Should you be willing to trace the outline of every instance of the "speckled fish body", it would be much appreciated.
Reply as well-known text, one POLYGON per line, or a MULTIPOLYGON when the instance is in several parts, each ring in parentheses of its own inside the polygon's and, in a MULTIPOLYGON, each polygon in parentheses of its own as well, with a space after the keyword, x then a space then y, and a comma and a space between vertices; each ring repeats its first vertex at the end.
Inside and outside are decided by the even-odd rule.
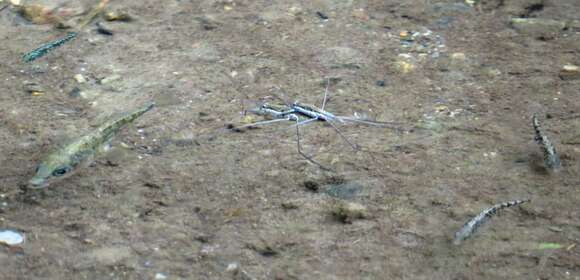
POLYGON ((104 148, 115 134, 126 125, 153 108, 154 104, 151 103, 133 112, 128 113, 119 118, 108 121, 95 130, 63 147, 51 154, 41 161, 37 167, 36 174, 29 182, 29 188, 36 189, 47 187, 52 181, 63 178, 69 175, 78 168, 81 164, 86 162, 104 148))
POLYGON ((542 132, 541 127, 536 115, 534 114, 532 117, 532 124, 534 129, 535 135, 534 139, 540 146, 542 150, 543 154, 543 158, 546 168, 556 171, 560 169, 561 165, 560 158, 553 144, 546 135, 542 132))
POLYGON ((522 204, 531 200, 527 199, 525 200, 518 200, 510 201, 494 205, 484 210, 476 216, 467 222, 455 233, 454 238, 454 244, 459 245, 463 241, 467 239, 473 235, 477 231, 479 227, 485 223, 499 211, 506 208, 522 204))
POLYGON ((75 32, 69 32, 65 37, 46 43, 39 47, 23 55, 22 60, 25 62, 30 62, 35 60, 45 55, 51 51, 66 43, 67 42, 72 40, 77 37, 78 34, 75 32))

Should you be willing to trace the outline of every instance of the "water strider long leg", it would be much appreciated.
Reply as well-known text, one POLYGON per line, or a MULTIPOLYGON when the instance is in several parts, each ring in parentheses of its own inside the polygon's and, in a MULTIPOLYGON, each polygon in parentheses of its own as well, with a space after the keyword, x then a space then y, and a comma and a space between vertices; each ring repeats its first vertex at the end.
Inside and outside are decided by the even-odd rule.
POLYGON ((355 144, 350 141, 338 128, 333 122, 332 120, 328 119, 325 121, 330 124, 335 130, 339 136, 349 144, 355 151, 360 149, 359 148, 356 144, 355 144))
POLYGON ((341 137, 355 150, 358 150, 358 147, 346 138, 344 135, 332 121, 342 121, 332 114, 328 112, 302 104, 296 102, 293 106, 296 112, 309 117, 312 119, 318 120, 325 121, 330 124, 341 137))
POLYGON ((327 100, 327 96, 330 83, 330 78, 327 78, 327 81, 325 90, 324 97, 321 109, 323 110, 325 109, 325 105, 327 100))
POLYGON ((251 127, 261 125, 265 125, 284 121, 288 121, 290 119, 284 118, 280 119, 276 119, 264 121, 257 122, 244 125, 237 127, 234 128, 237 129, 242 129, 247 127, 251 127))
POLYGON ((322 169, 327 171, 331 169, 326 167, 319 163, 309 156, 304 153, 303 152, 301 148, 300 141, 300 135, 299 126, 304 123, 312 120, 316 120, 317 119, 312 119, 300 122, 297 118, 296 121, 296 125, 295 123, 296 128, 297 146, 298 153, 307 160, 312 163, 318 166, 322 169))
POLYGON ((372 121, 357 119, 349 117, 337 116, 336 118, 340 120, 349 122, 365 124, 367 125, 379 127, 384 127, 400 131, 408 131, 408 129, 405 129, 401 127, 405 125, 405 124, 398 122, 382 122, 372 121))
POLYGON ((314 118, 310 118, 312 119, 305 120, 292 125, 292 127, 300 125, 304 125, 315 121, 318 121, 318 119, 314 118))

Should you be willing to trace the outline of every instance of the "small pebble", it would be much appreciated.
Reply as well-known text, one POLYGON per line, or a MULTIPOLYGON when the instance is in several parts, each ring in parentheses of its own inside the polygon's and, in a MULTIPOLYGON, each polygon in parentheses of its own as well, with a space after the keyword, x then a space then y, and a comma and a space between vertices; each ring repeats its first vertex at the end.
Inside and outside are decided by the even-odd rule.
POLYGON ((331 184, 324 187, 323 193, 335 198, 345 200, 350 200, 356 198, 359 194, 364 188, 362 185, 355 181, 349 181, 336 184, 331 184))
POLYGON ((81 97, 82 93, 80 88, 76 87, 74 87, 68 94, 68 96, 73 97, 81 97))
POLYGON ((288 9, 289 14, 294 15, 292 16, 297 16, 301 14, 302 14, 303 11, 301 7, 295 6, 293 6, 288 9))
POLYGON ((415 67, 413 64, 402 60, 400 60, 395 62, 395 68, 402 74, 407 74, 413 71, 415 67))
POLYGON ((21 234, 15 231, 11 230, 0 230, 0 244, 5 244, 11 246, 12 246, 18 245, 24 242, 24 236, 21 234))
POLYGON ((550 19, 536 18, 512 18, 510 22, 513 28, 521 33, 532 36, 536 38, 540 38, 549 39, 553 38, 566 28, 566 22, 557 20, 550 19))
POLYGON ((291 210, 298 209, 299 207, 299 206, 296 202, 292 201, 286 201, 281 203, 282 208, 286 210, 291 210))
POLYGON ((552 226, 547 228, 550 230, 556 232, 563 232, 563 229, 558 227, 552 226))
POLYGON ((107 21, 123 21, 127 22, 133 20, 133 17, 125 10, 112 10, 110 11, 106 11, 103 16, 107 21))
POLYGON ((221 24, 214 15, 202 15, 202 16, 196 17, 195 20, 197 20, 203 29, 203 30, 208 31, 213 30, 218 28, 221 24))
POLYGON ((304 187, 308 190, 313 192, 317 192, 320 188, 320 186, 317 182, 313 181, 305 181, 303 184, 304 187))
POLYGON ((361 20, 365 20, 365 21, 370 19, 370 17, 367 12, 363 9, 356 9, 350 14, 355 18, 361 20))
POLYGON ((400 39, 404 41, 413 41, 414 39, 412 35, 413 35, 413 33, 408 31, 400 31, 399 34, 400 39))
POLYGON ((567 23, 567 27, 572 30, 580 31, 580 20, 572 20, 568 22, 567 23))
POLYGON ((465 0, 465 3, 471 6, 474 6, 476 4, 477 0, 465 0))
POLYGON ((575 65, 567 64, 569 65, 564 65, 561 70, 559 75, 562 80, 570 80, 579 79, 580 77, 580 67, 575 65))
POLYGON ((457 53, 453 53, 451 56, 452 59, 457 60, 464 60, 466 59, 466 55, 463 53, 459 53, 459 52, 457 53))
POLYGON ((358 203, 353 202, 337 201, 333 206, 332 213, 340 220, 345 223, 350 223, 354 220, 359 219, 363 219, 368 217, 368 211, 365 206, 358 203))
POLYGON ((323 66, 334 69, 359 69, 369 62, 368 58, 360 51, 356 49, 347 47, 339 46, 334 46, 321 51, 316 59, 318 59, 323 66))
POLYGON ((235 263, 231 263, 227 265, 226 271, 231 272, 237 272, 239 269, 239 264, 234 262, 235 263))
POLYGON ((31 82, 28 82, 24 84, 24 90, 28 93, 29 93, 33 95, 41 95, 44 91, 44 90, 39 84, 31 82))
POLYGON ((119 75, 114 74, 114 75, 109 76, 104 78, 100 80, 100 84, 105 85, 120 79, 122 77, 119 75))
POLYGON ((74 78, 79 84, 86 83, 87 81, 85 77, 81 74, 76 74, 74 77, 74 78))
POLYGON ((52 12, 50 8, 43 5, 32 4, 30 5, 16 5, 21 16, 30 22, 34 24, 46 24, 58 21, 52 12))
POLYGON ((167 278, 167 276, 165 274, 161 273, 156 273, 155 275, 155 279, 158 280, 168 279, 167 278))

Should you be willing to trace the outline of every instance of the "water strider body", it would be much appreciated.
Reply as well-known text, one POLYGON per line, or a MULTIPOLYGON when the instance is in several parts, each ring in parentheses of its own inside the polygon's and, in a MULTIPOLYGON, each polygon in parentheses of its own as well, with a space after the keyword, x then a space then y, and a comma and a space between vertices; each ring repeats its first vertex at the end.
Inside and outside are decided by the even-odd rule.
POLYGON ((291 107, 285 105, 278 104, 265 103, 258 107, 249 111, 257 115, 264 116, 273 119, 286 120, 295 121, 298 116, 296 110, 291 107))
POLYGON ((50 154, 38 164, 35 175, 29 182, 28 188, 37 189, 47 187, 52 181, 61 179, 71 174, 78 167, 83 163, 88 163, 93 156, 106 148, 114 135, 123 127, 153 108, 154 102, 149 104, 135 111, 126 114, 116 119, 111 120, 98 127, 97 129, 50 154))
POLYGON ((322 107, 301 103, 297 101, 292 104, 276 104, 266 103, 249 111, 255 114, 269 118, 268 120, 252 123, 234 128, 237 132, 246 127, 252 127, 286 121, 290 121, 295 123, 296 131, 296 140, 298 153, 310 162, 326 170, 328 169, 303 152, 300 143, 300 133, 299 126, 318 121, 326 122, 336 131, 338 135, 356 151, 360 148, 348 139, 340 130, 335 123, 344 123, 348 122, 388 128, 403 131, 399 124, 392 122, 379 122, 361 119, 355 117, 337 116, 325 110, 325 107, 328 95, 328 91, 329 81, 326 86, 322 107))

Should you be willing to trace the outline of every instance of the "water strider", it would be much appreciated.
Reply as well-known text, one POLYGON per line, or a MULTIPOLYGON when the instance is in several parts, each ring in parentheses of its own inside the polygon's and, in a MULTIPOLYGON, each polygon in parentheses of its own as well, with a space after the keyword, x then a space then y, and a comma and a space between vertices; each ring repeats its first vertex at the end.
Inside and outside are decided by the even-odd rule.
POLYGON ((234 128, 237 130, 248 127, 252 127, 286 121, 295 122, 296 129, 297 149, 299 154, 312 163, 324 169, 328 169, 303 152, 300 143, 300 133, 299 126, 316 121, 322 121, 328 123, 344 141, 348 143, 354 150, 358 150, 358 146, 349 140, 340 130, 335 123, 341 123, 350 122, 401 130, 401 124, 390 122, 378 122, 343 116, 338 116, 324 110, 328 95, 329 80, 327 84, 325 91, 321 109, 313 105, 301 103, 297 101, 291 104, 275 104, 265 103, 249 112, 270 118, 270 120, 262 121, 244 125, 234 128))

